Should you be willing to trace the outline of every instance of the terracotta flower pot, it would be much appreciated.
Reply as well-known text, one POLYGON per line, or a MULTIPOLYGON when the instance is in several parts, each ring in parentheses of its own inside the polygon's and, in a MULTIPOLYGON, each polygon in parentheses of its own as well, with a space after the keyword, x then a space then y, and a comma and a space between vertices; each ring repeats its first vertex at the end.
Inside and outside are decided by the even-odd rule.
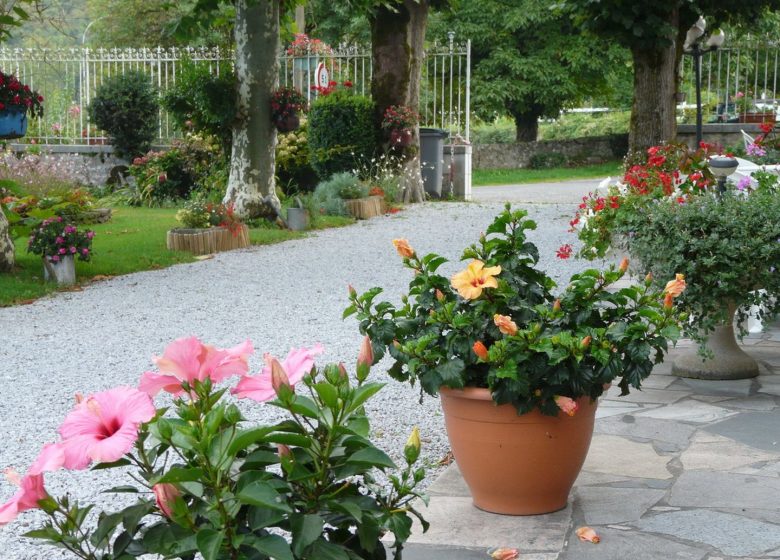
POLYGON ((299 128, 300 124, 300 119, 297 114, 294 113, 284 117, 276 120, 275 123, 277 130, 281 132, 290 132, 295 130, 299 128))
POLYGON ((390 134, 390 142, 392 146, 406 147, 410 146, 413 140, 413 135, 412 130, 408 129, 393 129, 390 134))
POLYGON ((520 416, 512 405, 495 405, 488 389, 472 388, 461 390, 441 388, 440 393, 448 435, 455 459, 465 480, 471 491, 474 505, 483 510, 495 513, 514 515, 532 515, 553 512, 566 507, 569 493, 583 465, 591 441, 597 404, 586 397, 578 399, 579 411, 571 417, 561 413, 556 417, 546 416, 535 410, 520 416))

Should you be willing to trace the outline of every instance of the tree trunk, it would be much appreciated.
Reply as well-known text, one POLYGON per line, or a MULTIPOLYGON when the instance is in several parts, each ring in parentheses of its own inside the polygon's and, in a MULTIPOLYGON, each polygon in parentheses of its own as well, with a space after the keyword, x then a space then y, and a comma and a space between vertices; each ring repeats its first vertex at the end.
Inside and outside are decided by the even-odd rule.
POLYGON ((538 138, 538 121, 540 115, 534 112, 525 112, 523 113, 513 113, 516 129, 516 142, 535 142, 538 138))
POLYGON ((236 0, 235 44, 235 68, 237 79, 237 117, 233 127, 233 136, 229 180, 224 202, 232 203, 238 216, 244 218, 262 216, 273 217, 279 214, 281 207, 275 191, 275 161, 276 129, 271 120, 270 98, 278 83, 279 15, 279 0, 236 0))
MULTIPOLYGON (((644 151, 648 148, 659 143, 673 141, 676 136, 676 101, 675 96, 677 87, 677 36, 671 36, 669 46, 659 50, 647 50, 636 47, 632 48, 634 72, 634 94, 629 135, 629 152, 644 151)), ((670 17, 669 23, 675 31, 678 27, 678 14, 676 9, 670 17)))
POLYGON ((3 211, 0 208, 0 272, 8 272, 12 270, 15 263, 15 259, 14 244, 9 232, 9 223, 3 211))
MULTIPOLYGON (((372 96, 376 105, 376 118, 379 123, 386 109, 393 105, 405 105, 418 113, 421 74, 424 52, 424 42, 429 4, 429 0, 404 0, 403 4, 395 5, 390 9, 382 5, 377 8, 370 19, 371 27, 373 72, 371 86, 372 96)), ((411 144, 405 149, 401 183, 404 202, 420 202, 424 200, 424 192, 420 168, 419 128, 415 127, 411 144)))

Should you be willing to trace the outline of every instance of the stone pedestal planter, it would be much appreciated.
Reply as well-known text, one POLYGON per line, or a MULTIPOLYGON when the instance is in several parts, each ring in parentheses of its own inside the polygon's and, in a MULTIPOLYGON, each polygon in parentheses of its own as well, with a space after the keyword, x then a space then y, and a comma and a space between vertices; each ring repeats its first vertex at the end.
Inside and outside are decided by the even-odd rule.
POLYGON ((740 348, 736 340, 733 325, 733 320, 736 309, 730 305, 729 312, 729 318, 726 323, 715 328, 708 338, 706 346, 714 354, 713 358, 705 360, 697 353, 697 348, 693 347, 675 359, 672 369, 673 374, 682 377, 710 380, 728 380, 752 378, 758 376, 759 371, 757 362, 740 348))
POLYGON ((250 243, 247 225, 241 224, 238 229, 232 232, 227 227, 215 227, 204 229, 190 229, 180 228, 167 231, 167 248, 171 250, 186 251, 197 255, 201 255, 249 247, 250 243))
POLYGON ((385 202, 383 196, 369 196, 371 197, 344 201, 348 212, 352 216, 357 219, 366 219, 382 215, 387 211, 385 202))
POLYGON ((55 282, 59 285, 71 285, 76 283, 75 261, 73 255, 67 255, 61 257, 57 262, 53 261, 48 257, 44 257, 43 261, 44 273, 44 280, 48 282, 55 282))

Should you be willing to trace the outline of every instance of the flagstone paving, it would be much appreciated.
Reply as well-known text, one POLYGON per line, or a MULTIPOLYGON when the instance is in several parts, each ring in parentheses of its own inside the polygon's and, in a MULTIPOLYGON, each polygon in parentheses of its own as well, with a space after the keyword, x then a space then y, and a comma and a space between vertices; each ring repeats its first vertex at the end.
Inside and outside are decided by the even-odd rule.
POLYGON ((429 488, 431 499, 426 514, 436 528, 424 535, 417 526, 404 555, 405 560, 468 560, 487 557, 491 546, 519 547, 521 560, 736 560, 780 559, 780 344, 780 322, 766 332, 749 336, 743 348, 761 362, 761 375, 754 380, 708 381, 681 379, 670 375, 669 365, 678 349, 652 373, 644 390, 623 398, 612 388, 601 401, 589 455, 565 510, 542 516, 517 517, 497 516, 477 510, 469 502, 469 491, 454 463, 429 488), (592 526, 602 538, 600 544, 581 542, 573 532, 582 525, 592 526))

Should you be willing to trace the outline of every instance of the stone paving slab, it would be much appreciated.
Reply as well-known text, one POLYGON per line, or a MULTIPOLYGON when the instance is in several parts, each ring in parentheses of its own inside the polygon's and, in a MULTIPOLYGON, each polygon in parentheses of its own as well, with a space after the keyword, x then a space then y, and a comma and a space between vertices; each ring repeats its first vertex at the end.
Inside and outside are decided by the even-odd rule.
POLYGON ((643 417, 697 423, 711 423, 738 414, 736 411, 730 411, 721 407, 715 406, 695 400, 688 399, 683 402, 678 402, 668 406, 644 411, 637 413, 643 417))
POLYGON ((602 525, 637 521, 645 514, 647 510, 665 496, 666 491, 641 488, 629 488, 585 487, 575 489, 575 505, 582 510, 586 525, 602 525))
POLYGON ((736 508, 753 508, 770 509, 777 508, 780 503, 780 478, 709 471, 687 471, 682 473, 673 486, 668 501, 670 505, 683 507, 736 508))
POLYGON ((774 452, 780 454, 780 414, 775 414, 764 412, 746 412, 705 428, 709 432, 715 433, 733 439, 751 447, 774 452))
POLYGON ((699 509, 694 510, 663 513, 643 520, 635 525, 643 531, 668 534, 683 539, 709 545, 728 555, 738 556, 759 555, 780 546, 780 526, 748 519, 740 516, 713 511, 699 509))
POLYGON ((626 414, 620 417, 607 418, 597 423, 595 429, 596 433, 624 436, 671 443, 680 448, 687 446, 692 435, 697 428, 694 426, 671 421, 626 414))
POLYGON ((669 458, 660 456, 649 443, 637 443, 622 437, 596 434, 593 438, 588 456, 583 467, 584 471, 625 476, 635 478, 664 479, 673 477, 667 468, 669 458))
POLYGON ((683 468, 687 470, 701 470, 732 471, 736 469, 768 461, 776 461, 780 458, 780 454, 763 451, 740 443, 732 439, 705 432, 698 432, 691 444, 680 456, 683 468))
POLYGON ((701 560, 708 554, 706 550, 680 543, 673 540, 650 534, 612 529, 600 529, 599 534, 602 541, 598 544, 579 541, 576 537, 570 541, 567 548, 560 556, 560 560, 665 560, 669 559, 680 560, 701 560))
POLYGON ((457 546, 468 548, 487 548, 501 546, 513 547, 526 551, 557 553, 562 549, 571 521, 571 507, 550 514, 533 516, 513 516, 493 514, 475 508, 470 497, 458 497, 432 496, 428 507, 419 503, 419 510, 423 516, 431 525, 427 533, 423 534, 417 521, 413 527, 413 533, 408 542, 414 544, 457 546))

